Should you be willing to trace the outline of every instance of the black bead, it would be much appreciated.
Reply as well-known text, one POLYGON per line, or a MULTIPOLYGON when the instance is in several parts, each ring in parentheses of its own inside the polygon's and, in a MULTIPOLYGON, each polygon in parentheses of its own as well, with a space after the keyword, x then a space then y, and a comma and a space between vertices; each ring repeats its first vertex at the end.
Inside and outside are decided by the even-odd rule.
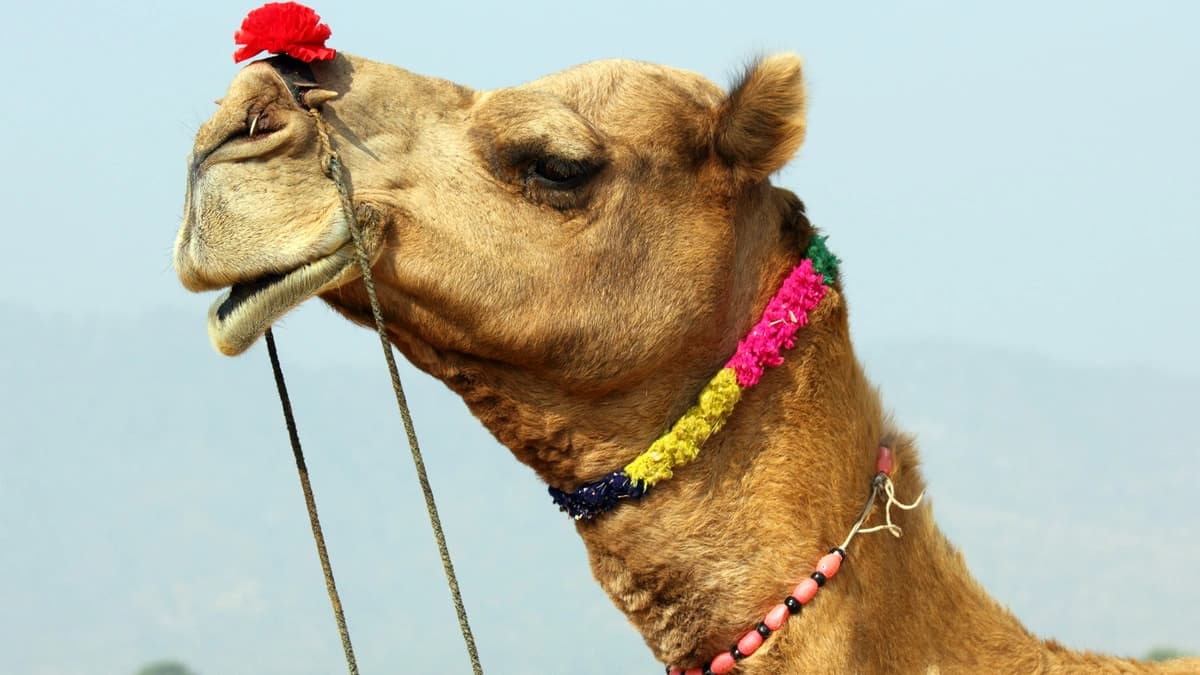
POLYGON ((771 632, 772 632, 770 628, 765 625, 766 624, 761 622, 757 624, 755 629, 764 639, 770 636, 771 632))
POLYGON ((784 601, 784 603, 787 607, 790 614, 794 615, 801 613, 802 606, 797 599, 789 595, 784 601))
POLYGON ((713 672, 709 666, 706 666, 703 671, 703 675, 714 675, 713 672))
POLYGON ((740 661, 746 657, 740 652, 736 646, 733 646, 730 651, 732 656, 735 661, 740 661))
POLYGON ((840 547, 833 547, 828 553, 834 553, 839 554, 843 561, 846 559, 847 555, 846 551, 840 547))
POLYGON ((826 576, 820 572, 813 572, 811 578, 817 583, 818 587, 823 587, 827 580, 826 576))

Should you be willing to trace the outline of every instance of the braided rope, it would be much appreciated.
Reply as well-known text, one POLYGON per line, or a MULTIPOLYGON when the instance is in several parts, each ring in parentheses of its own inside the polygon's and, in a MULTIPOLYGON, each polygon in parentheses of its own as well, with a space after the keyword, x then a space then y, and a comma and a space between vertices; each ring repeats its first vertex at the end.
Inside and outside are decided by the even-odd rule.
POLYGON ((268 329, 265 335, 269 356, 298 472, 313 535, 337 626, 341 639, 344 653, 350 675, 358 675, 358 670, 349 633, 328 555, 306 464, 301 446, 290 400, 284 379, 272 331, 268 329))
POLYGON ((336 186, 344 215, 348 222, 370 303, 376 329, 388 368, 394 393, 407 437, 414 465, 422 492, 462 634, 474 675, 482 675, 482 667, 446 541, 442 525, 401 382, 378 299, 360 224, 355 214, 349 184, 339 157, 334 149, 325 122, 316 108, 310 108, 324 153, 324 169, 336 186))

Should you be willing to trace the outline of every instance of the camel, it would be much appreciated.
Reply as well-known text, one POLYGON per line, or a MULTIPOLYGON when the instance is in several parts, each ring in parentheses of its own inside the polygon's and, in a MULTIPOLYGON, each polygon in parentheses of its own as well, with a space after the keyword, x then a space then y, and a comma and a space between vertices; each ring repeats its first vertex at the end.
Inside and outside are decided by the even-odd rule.
MULTIPOLYGON (((209 312, 209 333, 217 349, 232 356, 248 349, 278 317, 314 295, 356 324, 373 325, 362 278, 352 262, 351 222, 325 169, 327 132, 352 183, 354 217, 361 224, 390 339, 406 358, 456 391, 494 436, 562 497, 633 462, 690 410, 760 319, 780 286, 822 242, 797 196, 769 181, 795 154, 805 138, 805 95, 800 58, 784 53, 755 61, 727 93, 696 73, 621 59, 584 64, 514 88, 481 91, 340 52, 334 59, 303 66, 285 56, 256 61, 240 71, 195 139, 174 262, 180 281, 193 292, 226 289, 209 312)), ((882 473, 898 501, 911 505, 925 489, 914 439, 892 422, 855 357, 841 284, 831 271, 788 345, 686 462, 667 470, 641 498, 622 499, 603 514, 575 513, 594 576, 670 673, 1197 673, 1200 659, 1154 664, 1066 649, 1034 636, 982 589, 934 521, 928 502, 888 512, 904 536, 860 535, 845 555, 830 550, 846 537, 882 473), (793 587, 807 583, 819 562, 828 573, 818 596, 794 602, 793 587)), ((885 517, 881 498, 869 523, 885 517)))

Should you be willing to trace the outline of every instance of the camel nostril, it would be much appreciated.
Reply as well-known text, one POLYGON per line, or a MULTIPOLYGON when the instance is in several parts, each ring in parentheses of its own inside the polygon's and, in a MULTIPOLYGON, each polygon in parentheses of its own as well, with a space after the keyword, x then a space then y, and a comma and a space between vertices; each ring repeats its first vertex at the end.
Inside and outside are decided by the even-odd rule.
POLYGON ((276 120, 277 116, 274 116, 269 113, 269 109, 263 109, 248 115, 247 118, 246 136, 249 138, 262 137, 266 136, 279 129, 281 126, 276 120))

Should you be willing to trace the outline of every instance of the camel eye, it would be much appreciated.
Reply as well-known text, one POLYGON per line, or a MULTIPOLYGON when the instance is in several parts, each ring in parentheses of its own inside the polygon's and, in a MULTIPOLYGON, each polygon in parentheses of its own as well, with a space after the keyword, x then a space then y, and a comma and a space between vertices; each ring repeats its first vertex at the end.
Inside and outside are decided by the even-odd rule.
POLYGON ((580 186, 595 174, 597 166, 589 163, 553 157, 543 157, 538 159, 530 166, 528 180, 540 186, 556 190, 570 190, 580 186))

